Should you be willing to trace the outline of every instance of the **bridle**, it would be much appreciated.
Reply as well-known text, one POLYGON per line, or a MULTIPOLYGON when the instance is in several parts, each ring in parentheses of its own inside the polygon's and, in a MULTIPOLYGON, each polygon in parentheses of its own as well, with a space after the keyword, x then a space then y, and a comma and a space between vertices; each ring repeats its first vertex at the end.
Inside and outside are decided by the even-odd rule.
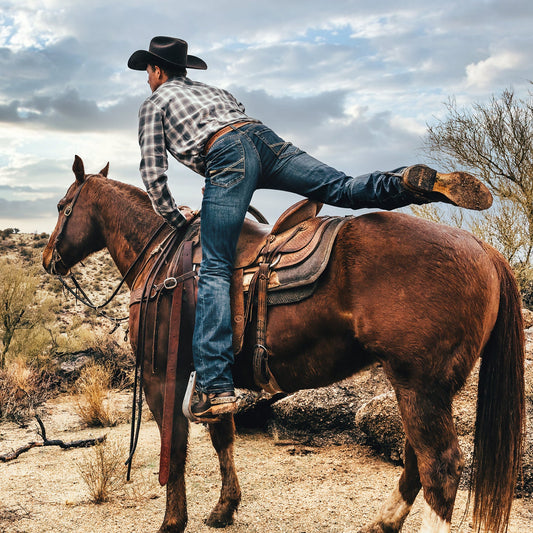
MULTIPOLYGON (((70 273, 70 268, 65 264, 57 248, 63 237, 67 222, 72 214, 75 205, 85 185, 93 175, 87 177, 77 190, 71 202, 62 211, 64 217, 59 227, 52 252, 52 257, 50 270, 58 279, 67 291, 83 304, 92 309, 115 324, 113 331, 123 322, 129 320, 128 316, 120 318, 113 317, 105 313, 102 309, 110 303, 119 292, 128 277, 143 257, 148 249, 167 224, 163 222, 150 237, 141 251, 129 267, 117 286, 109 297, 101 304, 95 305, 82 288, 77 280, 72 273, 68 274, 69 279, 73 282, 74 288, 70 286, 62 275, 57 272, 56 265, 61 264, 70 273)), ((144 268, 149 260, 154 254, 151 254, 142 266, 138 275, 144 268)))
POLYGON ((52 256, 50 268, 51 273, 60 277, 62 276, 56 271, 56 265, 60 264, 68 271, 70 270, 64 262, 58 250, 58 247, 62 240, 67 222, 72 213, 74 207, 85 185, 89 180, 91 176, 90 176, 85 179, 76 192, 70 204, 63 209, 62 213, 64 216, 56 236, 52 252, 52 256))

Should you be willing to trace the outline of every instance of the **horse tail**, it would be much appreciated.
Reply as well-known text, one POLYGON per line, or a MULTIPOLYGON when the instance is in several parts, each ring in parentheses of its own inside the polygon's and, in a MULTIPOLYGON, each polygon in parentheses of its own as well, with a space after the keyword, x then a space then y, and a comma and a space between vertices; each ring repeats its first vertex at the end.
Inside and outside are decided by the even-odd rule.
POLYGON ((479 376, 477 410, 472 477, 470 489, 474 491, 474 528, 480 530, 482 525, 489 531, 498 533, 506 531, 521 461, 525 411, 524 396, 524 335, 520 293, 510 266, 498 252, 483 242, 483 247, 492 259, 500 281, 500 303, 496 322, 488 342, 483 351, 479 376))

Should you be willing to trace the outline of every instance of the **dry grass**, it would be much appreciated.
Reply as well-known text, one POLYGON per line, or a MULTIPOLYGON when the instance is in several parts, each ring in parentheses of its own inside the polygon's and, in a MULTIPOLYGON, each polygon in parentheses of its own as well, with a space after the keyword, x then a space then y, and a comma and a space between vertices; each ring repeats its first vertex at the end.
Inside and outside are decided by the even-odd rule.
POLYGON ((90 500, 94 503, 102 503, 110 500, 112 495, 123 487, 125 478, 125 467, 124 462, 125 450, 117 441, 107 440, 102 443, 89 450, 76 464, 78 470, 89 491, 90 500))
POLYGON ((17 423, 22 424, 30 417, 34 415, 34 409, 42 403, 49 397, 52 386, 50 376, 43 372, 39 372, 29 365, 22 359, 18 358, 10 362, 4 369, 0 370, 0 419, 4 419, 13 421, 17 423))
POLYGON ((108 427, 115 426, 118 422, 118 417, 117 412, 110 398, 111 373, 109 369, 104 366, 94 363, 85 367, 82 371, 76 383, 76 389, 77 393, 76 402, 76 410, 85 425, 92 427, 108 427))

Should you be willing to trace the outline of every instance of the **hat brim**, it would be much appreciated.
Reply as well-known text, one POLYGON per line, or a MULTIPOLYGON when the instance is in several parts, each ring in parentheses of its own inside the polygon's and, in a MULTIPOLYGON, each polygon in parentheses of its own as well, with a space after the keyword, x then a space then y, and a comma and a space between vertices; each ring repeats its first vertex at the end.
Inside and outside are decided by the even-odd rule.
POLYGON ((187 64, 178 64, 161 57, 151 52, 143 50, 138 50, 131 55, 128 61, 128 68, 141 71, 146 69, 148 65, 155 60, 163 61, 172 65, 179 67, 203 70, 207 70, 207 64, 201 59, 192 55, 187 55, 187 64))

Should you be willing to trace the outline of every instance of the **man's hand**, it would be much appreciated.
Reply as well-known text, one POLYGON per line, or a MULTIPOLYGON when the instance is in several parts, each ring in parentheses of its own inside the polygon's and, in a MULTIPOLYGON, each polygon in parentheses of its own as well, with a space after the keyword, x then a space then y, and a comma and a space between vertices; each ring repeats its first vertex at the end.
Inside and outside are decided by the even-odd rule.
POLYGON ((197 210, 191 210, 189 207, 185 206, 180 206, 179 208, 180 212, 185 218, 188 222, 189 222, 197 216, 198 212, 197 210))

